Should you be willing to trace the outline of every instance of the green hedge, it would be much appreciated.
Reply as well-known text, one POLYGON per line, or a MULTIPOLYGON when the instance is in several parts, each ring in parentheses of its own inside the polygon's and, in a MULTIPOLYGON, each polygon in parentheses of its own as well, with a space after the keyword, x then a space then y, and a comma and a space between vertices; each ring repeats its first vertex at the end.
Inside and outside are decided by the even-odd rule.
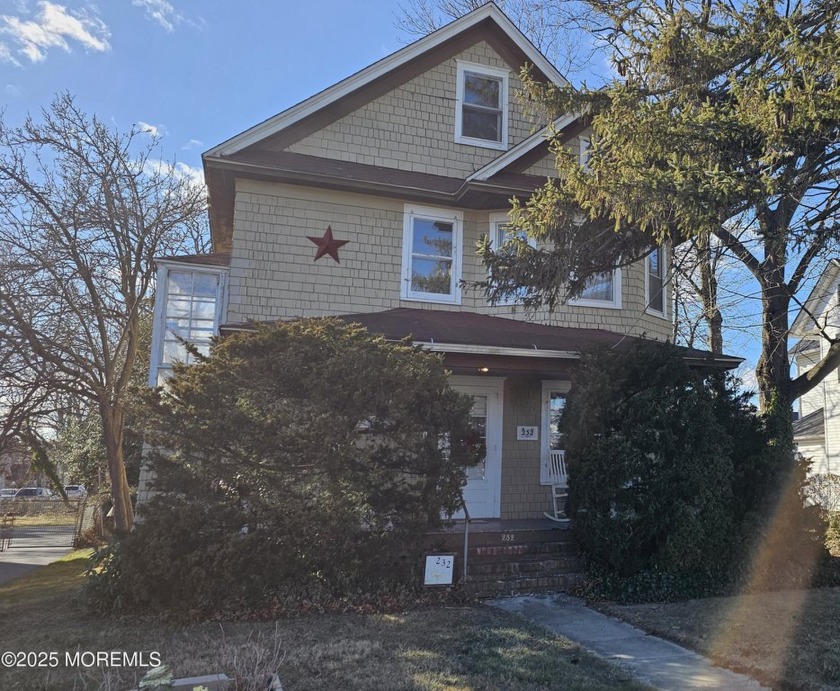
POLYGON ((423 534, 457 509, 466 467, 483 454, 469 432, 470 398, 451 390, 440 358, 405 344, 393 344, 334 319, 287 322, 216 342, 209 358, 189 368, 177 368, 166 389, 156 391, 148 402, 149 440, 170 451, 156 459, 158 497, 141 509, 142 521, 135 533, 100 555, 101 571, 91 576, 89 591, 98 610, 178 611, 203 613, 264 607, 271 601, 327 601, 416 587, 423 534))
POLYGON ((688 368, 678 349, 667 344, 643 342, 622 352, 599 350, 584 355, 562 420, 570 479, 569 507, 576 534, 590 567, 590 590, 599 596, 637 601, 681 598, 720 593, 756 581, 756 570, 764 568, 760 581, 766 587, 794 585, 816 556, 820 527, 814 511, 803 506, 800 488, 805 476, 790 449, 771 440, 754 410, 714 369, 688 368), (759 552, 773 541, 787 545, 766 564, 759 559, 759 552), (785 521, 773 521, 777 511, 785 511, 785 521))

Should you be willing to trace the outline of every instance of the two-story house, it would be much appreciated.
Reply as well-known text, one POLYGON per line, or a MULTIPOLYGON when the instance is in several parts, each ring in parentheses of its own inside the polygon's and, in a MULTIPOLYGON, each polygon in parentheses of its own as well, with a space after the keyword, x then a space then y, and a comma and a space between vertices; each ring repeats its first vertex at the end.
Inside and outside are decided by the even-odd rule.
MULTIPOLYGON (((793 423, 794 439, 801 454, 812 461, 810 472, 814 475, 840 474, 840 369, 827 377, 818 385, 799 399, 799 418, 793 423)), ((805 301, 791 326, 791 335, 799 339, 791 350, 796 377, 808 371, 828 353, 829 338, 834 339, 840 335, 840 261, 835 259, 830 262, 805 301)))
MULTIPOLYGON (((487 274, 474 249, 481 236, 488 235, 497 246, 505 240, 511 197, 524 198, 556 173, 544 130, 536 128, 517 100, 522 66, 529 64, 538 79, 565 85, 565 80, 495 5, 489 3, 323 91, 209 150, 203 160, 210 200, 213 255, 160 259, 150 384, 162 383, 174 359, 189 359, 179 337, 205 348, 213 334, 247 327, 249 322, 338 315, 394 340, 406 337, 443 356, 454 386, 473 396, 475 426, 486 434, 487 458, 470 472, 465 497, 472 517, 519 519, 542 517, 551 505, 549 456, 561 443, 556 429, 580 350, 595 343, 613 346, 641 336, 665 340, 672 334, 666 252, 659 249, 639 264, 596 277, 581 296, 552 311, 526 312, 515 300, 491 306, 481 291, 468 287, 487 274)), ((567 147, 583 155, 588 141, 584 121, 572 114, 553 123, 567 147)), ((686 349, 686 358, 705 358, 708 353, 686 349)), ((738 358, 720 358, 722 366, 737 366, 738 358)))

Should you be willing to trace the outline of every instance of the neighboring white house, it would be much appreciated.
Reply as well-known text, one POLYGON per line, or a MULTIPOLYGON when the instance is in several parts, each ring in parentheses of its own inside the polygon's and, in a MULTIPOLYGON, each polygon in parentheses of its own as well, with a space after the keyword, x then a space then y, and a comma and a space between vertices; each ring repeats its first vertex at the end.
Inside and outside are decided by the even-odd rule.
MULTIPOLYGON (((544 129, 536 128, 515 97, 524 64, 542 81, 565 85, 566 81, 494 4, 487 4, 329 88, 209 150, 203 158, 210 199, 213 254, 159 260, 150 385, 164 382, 173 360, 189 358, 179 338, 206 349, 212 334, 246 327, 250 322, 336 315, 394 339, 407 338, 443 355, 455 386, 473 396, 475 424, 486 435, 487 458, 471 471, 465 494, 472 517, 521 519, 539 517, 552 505, 548 482, 550 450, 560 442, 555 430, 581 349, 597 343, 613 346, 642 336, 666 341, 672 333, 666 253, 658 249, 636 265, 599 275, 578 299, 550 311, 527 312, 514 301, 491 306, 480 291, 464 288, 487 274, 474 249, 481 236, 490 235, 497 247, 507 234, 506 215, 512 197, 525 199, 556 172, 544 129)), ((553 123, 569 150, 583 154, 588 139, 585 120, 571 114, 553 123)), ((686 358, 706 359, 710 354, 686 348, 686 358)), ((720 357, 720 366, 735 367, 741 359, 720 357)))
MULTIPOLYGON (((795 441, 800 452, 812 461, 811 474, 840 474, 840 370, 830 374, 816 387, 799 399, 800 416, 793 424, 795 441)), ((791 350, 796 377, 809 370, 826 355, 829 345, 828 338, 840 337, 840 260, 831 260, 806 300, 791 327, 791 335, 799 339, 791 350)))

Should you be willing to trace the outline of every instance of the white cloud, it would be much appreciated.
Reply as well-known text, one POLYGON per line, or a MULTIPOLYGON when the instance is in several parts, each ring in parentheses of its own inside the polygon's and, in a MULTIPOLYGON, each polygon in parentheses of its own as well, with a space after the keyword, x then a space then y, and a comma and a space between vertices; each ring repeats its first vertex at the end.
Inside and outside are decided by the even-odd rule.
POLYGON ((21 88, 17 85, 9 83, 5 86, 4 90, 5 94, 13 98, 16 98, 20 96, 22 92, 21 88))
POLYGON ((758 390, 758 385, 755 367, 752 366, 745 362, 736 369, 735 374, 740 381, 739 391, 744 392, 750 392, 755 399, 755 394, 758 390))
POLYGON ((190 139, 183 147, 182 145, 182 150, 191 150, 202 147, 204 146, 203 142, 199 140, 195 139, 190 139))
POLYGON ((139 120, 135 125, 136 131, 141 133, 148 134, 150 137, 155 138, 166 135, 167 131, 166 127, 162 125, 154 125, 139 120))
MULTIPOLYGON (((8 36, 16 47, 16 52, 24 55, 32 62, 40 62, 46 59, 48 50, 52 48, 59 48, 70 53, 72 41, 81 44, 85 49, 100 52, 108 51, 110 47, 108 40, 110 33, 104 22, 95 15, 84 10, 69 12, 66 7, 46 1, 38 2, 38 13, 32 19, 18 16, 0 15, 0 35, 8 36)), ((0 59, 18 64, 8 44, 0 44, 0 59)))
POLYGON ((15 59, 11 50, 7 44, 0 42, 0 62, 8 62, 17 65, 21 64, 15 59))
POLYGON ((160 24, 166 31, 170 32, 174 31, 174 26, 182 21, 182 17, 167 0, 132 0, 133 5, 144 9, 147 18, 160 24))
POLYGON ((203 170, 181 162, 171 163, 173 162, 148 160, 146 161, 144 169, 147 175, 171 175, 179 179, 183 179, 187 181, 192 185, 203 187, 205 183, 203 170))

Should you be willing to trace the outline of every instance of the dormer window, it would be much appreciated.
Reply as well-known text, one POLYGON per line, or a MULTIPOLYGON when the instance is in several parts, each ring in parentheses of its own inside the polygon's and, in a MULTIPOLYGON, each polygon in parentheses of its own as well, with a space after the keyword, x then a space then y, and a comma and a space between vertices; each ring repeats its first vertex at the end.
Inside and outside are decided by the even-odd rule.
POLYGON ((508 148, 508 121, 507 108, 509 71, 461 61, 457 61, 457 73, 456 124, 455 141, 459 143, 504 150, 508 148))

